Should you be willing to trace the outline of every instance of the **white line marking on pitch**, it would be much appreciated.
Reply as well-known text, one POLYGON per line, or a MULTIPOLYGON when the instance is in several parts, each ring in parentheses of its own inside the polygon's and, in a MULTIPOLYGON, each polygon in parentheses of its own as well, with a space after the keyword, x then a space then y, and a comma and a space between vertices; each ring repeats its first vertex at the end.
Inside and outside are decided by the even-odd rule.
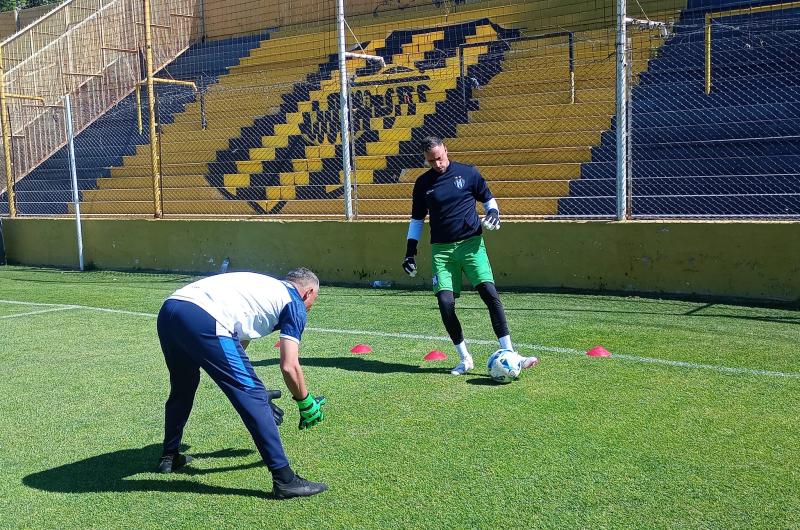
MULTIPOLYGON (((753 375, 760 375, 787 378, 800 378, 800 373, 794 372, 786 372, 703 364, 681 361, 645 357, 614 353, 612 358, 641 363, 657 364, 675 367, 710 370, 722 373, 753 375)), ((324 328, 315 328, 309 327, 308 330, 317 332, 403 338, 451 342, 448 337, 396 333, 390 333, 354 330, 343 330, 324 328)), ((578 355, 585 355, 585 351, 571 348, 547 346, 543 345, 523 343, 515 343, 518 348, 540 351, 578 355)), ((474 339, 466 339, 468 343, 486 345, 497 345, 497 341, 474 339)))
POLYGON ((67 310, 74 309, 73 307, 54 307, 52 308, 44 309, 33 311, 8 315, 0 316, 0 319, 7 319, 41 314, 59 311, 63 311, 67 310))
POLYGON ((0 303, 19 305, 50 307, 64 309, 79 309, 110 313, 124 314, 136 316, 154 317, 158 316, 156 314, 130 311, 104 308, 99 307, 76 305, 45 303, 24 302, 8 300, 0 300, 0 303))
MULTIPOLYGON (((800 372, 785 372, 704 364, 615 353, 612 358, 633 362, 683 368, 708 370, 720 373, 763 376, 800 379, 800 372)), ((400 333, 310 327, 306 330, 323 333, 371 336, 393 338, 427 340, 445 342, 450 342, 449 338, 440 336, 400 333)), ((78 305, 39 303, 25 302, 0 299, 0 303, 58 308, 65 309, 77 309, 155 318, 157 314, 78 305)), ((538 351, 576 355, 585 355, 584 351, 572 348, 558 347, 524 343, 516 343, 519 348, 538 351)), ((496 345, 496 341, 477 339, 467 339, 469 343, 485 345, 496 345)))

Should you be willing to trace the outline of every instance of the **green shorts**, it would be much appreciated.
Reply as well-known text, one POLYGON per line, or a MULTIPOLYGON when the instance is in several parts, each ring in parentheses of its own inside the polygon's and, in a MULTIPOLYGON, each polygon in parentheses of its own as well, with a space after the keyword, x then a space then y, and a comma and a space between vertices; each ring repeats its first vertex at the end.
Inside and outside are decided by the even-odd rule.
POLYGON ((473 287, 485 282, 494 283, 493 274, 482 236, 478 235, 468 239, 452 243, 432 244, 432 264, 433 274, 432 278, 434 293, 446 290, 453 291, 456 297, 460 294, 462 281, 462 270, 473 287))

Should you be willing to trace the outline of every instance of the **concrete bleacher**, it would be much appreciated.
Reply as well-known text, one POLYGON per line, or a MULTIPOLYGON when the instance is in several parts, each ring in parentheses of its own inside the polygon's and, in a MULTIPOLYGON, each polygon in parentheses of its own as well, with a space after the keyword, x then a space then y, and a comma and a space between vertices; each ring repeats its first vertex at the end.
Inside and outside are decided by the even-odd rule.
MULTIPOLYGON (((423 170, 417 141, 427 134, 444 136, 454 159, 477 165, 489 181, 505 213, 515 215, 550 215, 556 213, 557 199, 568 192, 568 179, 578 177, 581 163, 590 159, 590 147, 599 142, 601 131, 610 126, 613 102, 613 35, 606 32, 585 33, 587 42, 577 45, 576 103, 569 103, 568 68, 551 64, 566 64, 568 49, 562 46, 555 51, 547 46, 523 50, 513 59, 507 59, 507 44, 500 45, 488 19, 470 26, 452 25, 428 34, 419 33, 400 45, 402 50, 419 49, 423 44, 414 40, 433 35, 406 65, 424 60, 432 43, 442 59, 444 86, 430 94, 439 99, 417 104, 417 115, 392 117, 390 128, 384 128, 382 118, 368 116, 369 126, 360 127, 358 103, 354 107, 356 139, 354 146, 359 216, 407 216, 410 210, 409 185, 423 170), (462 86, 457 73, 447 62, 455 58, 458 43, 481 42, 478 37, 486 39, 487 45, 476 48, 474 55, 466 57, 469 78, 482 87, 462 86), (440 33, 457 28, 449 42, 440 33), (506 75, 497 84, 493 78, 506 75), (468 99, 460 98, 462 88, 468 99)), ((209 166, 218 186, 226 188, 232 196, 254 201, 260 213, 335 215, 343 211, 339 151, 333 145, 309 146, 302 138, 302 117, 337 89, 338 80, 332 76, 325 88, 301 103, 294 113, 269 118, 268 134, 259 140, 252 133, 230 143, 239 153, 248 148, 251 156, 221 159, 209 166)), ((378 46, 371 42, 366 52, 386 54, 384 41, 378 46)), ((642 33, 635 38, 643 44, 654 41, 652 33, 642 33)), ((386 55, 395 64, 402 64, 403 52, 386 55)), ((636 72, 645 67, 645 61, 635 61, 636 72)), ((325 71, 336 74, 334 65, 325 71)))
MULTIPOLYGON (((706 96, 704 81, 704 11, 685 12, 674 34, 633 90, 631 104, 633 134, 631 140, 632 173, 631 208, 633 216, 795 216, 800 214, 800 58, 800 10, 792 9, 726 18, 712 33, 712 92, 706 96)), ((614 215, 616 130, 604 132, 601 144, 592 151, 592 161, 582 166, 581 179, 571 184, 569 197, 559 201, 560 215, 614 215)))
MULTIPOLYGON (((192 103, 162 130, 164 213, 208 215, 244 215, 268 212, 275 208, 275 201, 319 201, 315 203, 281 205, 281 213, 297 212, 338 213, 342 211, 339 151, 332 144, 314 146, 298 142, 299 122, 311 111, 310 100, 323 101, 338 87, 338 66, 335 56, 335 40, 298 35, 267 41, 244 58, 212 87, 220 95, 219 102, 206 95, 205 107, 207 122, 220 125, 212 136, 191 126, 199 121, 192 103), (284 92, 272 92, 270 102, 256 101, 251 88, 261 83, 285 83, 284 92), (212 189, 192 189, 204 174, 212 189), (181 177, 180 184, 173 177, 181 177)), ((98 181, 98 189, 84 194, 85 211, 89 213, 128 214, 151 212, 152 197, 147 146, 141 146, 135 155, 126 157, 122 166, 113 169, 110 177, 98 181)), ((365 173, 386 169, 379 162, 370 169, 370 159, 385 158, 394 151, 387 143, 398 145, 405 137, 399 130, 378 132, 376 139, 366 134, 356 148, 357 179, 373 182, 365 173)), ((433 41, 423 43, 419 34, 407 45, 386 56, 393 65, 423 61, 433 48, 433 41)), ((436 98, 444 97, 444 88, 427 103, 414 101, 419 115, 409 122, 407 116, 396 119, 398 128, 405 123, 407 131, 420 125, 419 119, 436 110, 436 98)), ((362 27, 361 35, 386 35, 386 29, 403 26, 400 21, 393 25, 382 24, 372 29, 362 27)), ((458 58, 451 57, 447 63, 448 81, 453 89, 457 81, 458 58)), ((361 74, 368 74, 369 66, 362 60, 350 60, 349 69, 366 69, 361 74)), ((384 46, 382 39, 372 37, 367 44, 367 51, 384 46)))
MULTIPOLYGON (((269 39, 269 33, 244 38, 240 37, 198 44, 190 51, 190 57, 181 56, 181 61, 173 63, 165 69, 166 77, 182 78, 195 81, 204 94, 204 102, 189 89, 169 87, 173 98, 159 98, 159 108, 163 108, 166 102, 175 101, 174 94, 183 94, 186 102, 182 110, 161 121, 160 148, 162 180, 162 198, 165 206, 173 202, 188 201, 224 201, 224 197, 217 191, 207 186, 205 161, 219 149, 224 148, 228 137, 252 120, 251 113, 275 103, 248 94, 243 98, 237 98, 235 88, 228 91, 220 90, 220 80, 229 76, 239 65, 241 60, 269 39), (234 101, 232 110, 219 111, 220 103, 234 101), (200 108, 205 107, 205 124, 200 108)), ((153 199, 150 145, 143 141, 124 156, 120 163, 111 168, 109 174, 98 180, 96 188, 82 193, 83 211, 88 214, 124 215, 149 214, 153 213, 153 199)), ((158 86, 162 92, 168 89, 158 86)))
MULTIPOLYGON (((421 159, 417 149, 417 142, 434 121, 446 123, 454 118, 448 112, 459 77, 458 57, 442 55, 435 63, 419 69, 421 63, 432 63, 435 50, 453 49, 470 36, 497 34, 487 19, 479 23, 458 24, 414 33, 394 32, 385 39, 371 40, 363 51, 383 56, 398 71, 394 73, 378 72, 362 60, 351 61, 350 67, 364 70, 354 86, 353 122, 356 180, 363 190, 375 184, 396 182, 407 161, 417 166, 421 159), (366 104, 361 88, 374 91, 370 104, 366 104), (386 96, 393 98, 392 104, 385 103, 386 96)), ((263 136, 247 130, 238 138, 230 142, 231 148, 209 166, 211 177, 235 197, 248 199, 262 211, 276 213, 303 212, 313 215, 339 214, 342 210, 341 150, 335 145, 339 140, 338 93, 339 81, 335 55, 319 69, 318 82, 309 87, 296 88, 290 105, 277 114, 264 119, 263 136)), ((393 202, 366 202, 358 208, 361 214, 400 214, 393 202)), ((466 65, 478 63, 478 54, 466 59, 466 65)), ((408 205, 403 204, 400 209, 407 215, 408 205)))
MULTIPOLYGON (((149 150, 149 128, 147 124, 148 92, 142 87, 141 94, 142 132, 138 129, 136 96, 133 92, 121 100, 115 107, 75 137, 75 152, 78 186, 83 202, 98 188, 116 186, 111 182, 104 182, 114 169, 122 166, 125 158, 132 155, 139 149, 149 150)), ((54 215, 68 213, 72 199, 68 152, 66 145, 15 185, 16 206, 19 213, 25 215, 54 215)), ((193 45, 165 69, 157 73, 159 77, 196 80, 201 83, 212 84, 251 49, 269 35, 261 34, 193 45)), ((159 100, 159 119, 162 126, 170 124, 194 98, 191 89, 166 85, 156 85, 156 95, 159 100)), ((144 179, 152 187, 152 179, 148 168, 148 173, 138 175, 138 180, 118 183, 123 190, 139 187, 144 179)), ((7 211, 6 195, 0 196, 0 207, 7 211)), ((126 213, 116 207, 113 213, 126 213)))
MULTIPOLYGON (((614 33, 606 29, 574 33, 574 103, 571 93, 569 69, 569 46, 565 37, 513 43, 502 63, 502 71, 487 84, 474 91, 476 110, 469 112, 469 123, 458 126, 455 137, 447 141, 452 159, 476 164, 487 179, 505 215, 556 215, 558 200, 568 190, 569 182, 579 177, 581 164, 590 160, 592 147, 599 143, 601 132, 609 127, 614 110, 614 33), (514 167, 513 173, 501 168, 514 167)), ((649 51, 661 43, 655 32, 636 32, 632 37, 635 48, 649 51)), ((637 57, 631 65, 635 76, 646 67, 646 60, 637 57)))

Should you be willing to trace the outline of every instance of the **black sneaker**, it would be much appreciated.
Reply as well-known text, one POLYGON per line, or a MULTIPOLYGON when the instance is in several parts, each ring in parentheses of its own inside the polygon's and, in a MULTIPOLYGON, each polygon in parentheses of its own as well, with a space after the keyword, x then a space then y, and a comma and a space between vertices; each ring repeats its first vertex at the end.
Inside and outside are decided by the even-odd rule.
POLYGON ((186 464, 194 460, 191 456, 178 453, 172 453, 161 456, 158 466, 158 472, 163 473, 171 473, 178 470, 186 464))
POLYGON ((322 492, 328 489, 327 485, 323 483, 313 482, 307 480, 296 474, 292 481, 285 483, 277 480, 273 480, 273 494, 276 499, 286 499, 294 497, 300 497, 311 496, 322 492))

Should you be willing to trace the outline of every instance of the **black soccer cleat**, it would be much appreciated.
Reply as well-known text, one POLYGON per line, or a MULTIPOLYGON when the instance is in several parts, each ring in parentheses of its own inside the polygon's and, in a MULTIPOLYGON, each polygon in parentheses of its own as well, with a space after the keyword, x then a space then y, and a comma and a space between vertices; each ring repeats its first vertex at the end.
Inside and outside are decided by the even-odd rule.
POLYGON ((303 497, 315 495, 328 489, 327 484, 309 481, 296 474, 292 481, 285 483, 278 480, 273 480, 273 496, 277 499, 286 499, 296 497, 303 497))
POLYGON ((178 470, 194 459, 191 456, 178 453, 172 453, 170 454, 166 454, 161 457, 159 461, 158 468, 158 473, 171 473, 178 470))

